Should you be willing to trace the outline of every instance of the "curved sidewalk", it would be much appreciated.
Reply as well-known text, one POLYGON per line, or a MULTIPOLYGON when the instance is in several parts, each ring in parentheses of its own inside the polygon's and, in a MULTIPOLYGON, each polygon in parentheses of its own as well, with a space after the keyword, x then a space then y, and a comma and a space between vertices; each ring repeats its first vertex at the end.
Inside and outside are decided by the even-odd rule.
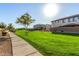
POLYGON ((33 47, 27 42, 25 41, 21 38, 17 36, 13 33, 10 32, 10 35, 12 42, 13 55, 14 56, 42 56, 42 54, 41 54, 33 47))

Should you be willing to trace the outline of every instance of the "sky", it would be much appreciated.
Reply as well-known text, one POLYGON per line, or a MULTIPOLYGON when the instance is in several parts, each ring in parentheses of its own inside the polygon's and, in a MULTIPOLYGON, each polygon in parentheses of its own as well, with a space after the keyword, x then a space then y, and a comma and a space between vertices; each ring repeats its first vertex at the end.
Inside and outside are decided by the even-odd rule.
MULTIPOLYGON (((11 4, 13 3, 6 3, 8 4, 3 3, 1 4, 0 2, 0 22, 3 22, 7 24, 11 23, 17 28, 19 28, 23 26, 20 24, 16 24, 16 22, 17 18, 21 16, 22 15, 27 12, 31 15, 34 20, 35 18, 35 22, 30 25, 29 27, 31 28, 34 26, 32 25, 39 24, 51 24, 52 19, 53 20, 56 20, 60 18, 62 18, 67 16, 76 15, 74 14, 79 14, 79 4, 75 3, 66 3, 60 4, 62 3, 57 4, 59 5, 59 12, 56 16, 52 16, 51 18, 46 17, 43 12, 43 8, 44 8, 46 4, 42 3, 17 3, 11 4)), ((54 11, 53 9, 52 11, 54 11)))

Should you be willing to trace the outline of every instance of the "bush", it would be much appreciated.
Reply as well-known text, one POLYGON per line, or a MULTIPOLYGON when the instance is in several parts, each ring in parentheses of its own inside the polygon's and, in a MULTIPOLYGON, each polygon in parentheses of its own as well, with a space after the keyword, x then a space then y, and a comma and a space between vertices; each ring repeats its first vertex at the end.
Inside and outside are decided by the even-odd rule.
POLYGON ((6 28, 6 24, 2 22, 0 24, 0 28, 6 28))
POLYGON ((16 31, 12 24, 8 24, 7 29, 12 32, 15 32, 16 31))

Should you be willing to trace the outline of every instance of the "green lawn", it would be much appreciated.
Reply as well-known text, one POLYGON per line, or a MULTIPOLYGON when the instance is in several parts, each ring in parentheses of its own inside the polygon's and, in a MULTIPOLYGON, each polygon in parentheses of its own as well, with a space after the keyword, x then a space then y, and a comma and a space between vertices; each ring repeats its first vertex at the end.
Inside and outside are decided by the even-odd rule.
POLYGON ((16 33, 17 35, 23 38, 25 38, 23 39, 27 41, 37 49, 40 50, 38 51, 44 55, 48 55, 52 56, 50 55, 57 56, 64 56, 62 55, 67 56, 72 55, 70 56, 75 55, 77 55, 75 56, 79 55, 79 35, 72 34, 74 35, 68 34, 69 35, 65 34, 60 34, 48 32, 44 32, 36 31, 28 32, 28 33, 24 30, 17 30, 16 33))

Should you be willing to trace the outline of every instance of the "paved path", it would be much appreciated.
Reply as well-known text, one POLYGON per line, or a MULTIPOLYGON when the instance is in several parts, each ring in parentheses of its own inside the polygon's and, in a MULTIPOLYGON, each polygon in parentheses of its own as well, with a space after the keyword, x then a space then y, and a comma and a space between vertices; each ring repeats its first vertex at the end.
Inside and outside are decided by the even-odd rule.
POLYGON ((10 38, 7 34, 7 36, 1 36, 1 32, 0 35, 0 56, 12 56, 12 47, 10 38))
POLYGON ((12 33, 10 33, 10 35, 12 42, 13 54, 15 56, 42 56, 42 54, 41 54, 33 47, 27 42, 25 41, 21 38, 12 33))

